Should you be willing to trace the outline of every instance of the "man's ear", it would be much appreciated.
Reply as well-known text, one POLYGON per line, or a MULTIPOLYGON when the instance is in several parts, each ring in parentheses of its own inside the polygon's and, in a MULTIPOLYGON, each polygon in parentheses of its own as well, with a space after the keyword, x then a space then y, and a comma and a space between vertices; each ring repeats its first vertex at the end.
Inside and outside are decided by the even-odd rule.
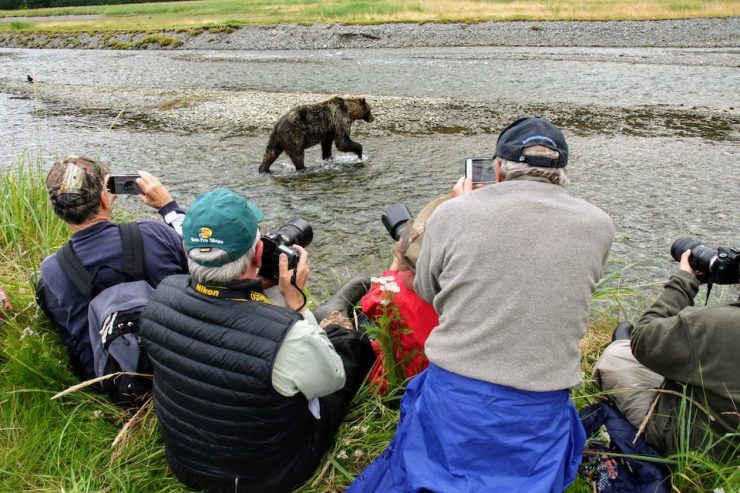
POLYGON ((261 267, 263 250, 263 244, 261 239, 255 245, 255 253, 252 259, 252 265, 258 269, 261 267))
POLYGON ((504 181, 504 176, 501 172, 502 161, 501 158, 495 158, 494 163, 495 168, 496 182, 500 182, 504 181))
POLYGON ((116 195, 108 193, 105 188, 100 194, 100 198, 99 199, 101 210, 106 211, 112 211, 112 206, 113 202, 117 199, 116 195))

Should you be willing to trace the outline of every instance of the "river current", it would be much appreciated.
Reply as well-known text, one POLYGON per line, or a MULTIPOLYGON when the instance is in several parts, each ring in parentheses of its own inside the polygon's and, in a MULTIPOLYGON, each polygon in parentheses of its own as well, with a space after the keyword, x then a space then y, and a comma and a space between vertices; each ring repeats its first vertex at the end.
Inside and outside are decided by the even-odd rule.
MULTIPOLYGON (((0 50, 0 81, 20 80, 32 73, 37 80, 64 85, 92 84, 128 90, 154 88, 342 94, 362 94, 372 102, 373 96, 439 98, 490 103, 492 110, 513 103, 587 106, 591 112, 607 111, 628 118, 632 109, 676 109, 676 121, 660 128, 603 135, 588 130, 588 122, 571 118, 563 128, 570 146, 570 192, 604 209, 613 218, 617 231, 608 271, 624 269, 624 284, 640 285, 663 281, 676 267, 668 251, 673 240, 686 235, 711 243, 739 247, 740 183, 740 74, 738 49, 477 48, 280 51, 150 51, 0 50), (723 132, 671 133, 671 125, 681 126, 681 110, 689 107, 722 120, 723 132)), ((275 165, 277 172, 267 177, 244 163, 260 163, 268 134, 182 133, 127 126, 110 128, 80 113, 48 115, 43 102, 0 92, 0 121, 3 131, 0 153, 4 167, 25 151, 41 157, 46 168, 57 157, 74 153, 88 154, 111 164, 115 173, 147 169, 161 178, 181 204, 187 206, 197 194, 221 186, 234 188, 264 208, 268 230, 295 216, 303 217, 313 225, 315 236, 311 246, 312 290, 322 296, 342 280, 359 271, 380 273, 389 261, 393 245, 379 218, 385 206, 403 201, 414 213, 433 197, 448 191, 461 172, 464 157, 492 154, 497 133, 357 135, 366 156, 361 163, 346 155, 329 164, 321 162, 318 147, 307 152, 308 173, 295 173, 284 154, 275 165)), ((144 209, 135 198, 123 197, 117 204, 139 215, 144 209)))

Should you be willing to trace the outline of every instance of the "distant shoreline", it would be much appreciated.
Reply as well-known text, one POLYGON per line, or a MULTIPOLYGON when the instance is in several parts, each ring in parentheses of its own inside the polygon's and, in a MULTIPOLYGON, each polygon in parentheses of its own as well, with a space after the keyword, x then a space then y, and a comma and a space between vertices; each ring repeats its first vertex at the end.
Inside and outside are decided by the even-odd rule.
POLYGON ((49 33, 20 31, 0 34, 0 48, 73 49, 160 49, 267 50, 396 48, 486 46, 578 47, 615 47, 740 48, 740 17, 655 21, 493 21, 474 24, 446 23, 355 25, 319 24, 308 26, 297 25, 251 26, 236 28, 195 28, 187 30, 166 30, 150 32, 108 31, 94 33, 49 33))

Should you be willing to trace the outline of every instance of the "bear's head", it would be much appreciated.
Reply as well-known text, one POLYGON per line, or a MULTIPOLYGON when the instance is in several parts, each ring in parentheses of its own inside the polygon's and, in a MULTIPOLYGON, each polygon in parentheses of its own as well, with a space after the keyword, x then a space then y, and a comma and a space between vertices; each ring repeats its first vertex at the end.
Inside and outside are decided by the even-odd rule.
POLYGON ((365 98, 359 97, 342 98, 352 120, 363 120, 369 123, 373 121, 374 117, 372 114, 372 110, 371 105, 367 102, 365 98))

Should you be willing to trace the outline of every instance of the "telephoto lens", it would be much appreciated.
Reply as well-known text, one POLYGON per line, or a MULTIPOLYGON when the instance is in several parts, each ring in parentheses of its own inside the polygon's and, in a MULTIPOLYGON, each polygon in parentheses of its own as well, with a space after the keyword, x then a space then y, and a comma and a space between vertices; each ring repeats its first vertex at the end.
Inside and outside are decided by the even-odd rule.
POLYGON ((689 259, 689 264, 695 272, 698 279, 702 282, 717 284, 735 284, 740 282, 740 249, 726 247, 712 248, 695 239, 684 237, 674 241, 671 247, 671 255, 678 262, 686 250, 692 250, 689 259))
POLYGON ((671 247, 671 255, 676 261, 680 261, 681 257, 686 250, 691 250, 691 255, 689 259, 689 263, 692 268, 697 274, 697 276, 700 280, 705 281, 710 272, 711 265, 713 260, 717 255, 717 250, 706 247, 703 243, 695 239, 687 237, 675 239, 671 247))
POLYGON ((312 242, 313 236, 312 226, 306 220, 299 218, 293 218, 277 230, 276 234, 282 237, 286 245, 290 246, 296 244, 305 248, 312 242))
POLYGON ((392 238, 396 241, 398 241, 406 226, 411 215, 405 204, 394 204, 387 207, 381 218, 383 224, 392 238))

